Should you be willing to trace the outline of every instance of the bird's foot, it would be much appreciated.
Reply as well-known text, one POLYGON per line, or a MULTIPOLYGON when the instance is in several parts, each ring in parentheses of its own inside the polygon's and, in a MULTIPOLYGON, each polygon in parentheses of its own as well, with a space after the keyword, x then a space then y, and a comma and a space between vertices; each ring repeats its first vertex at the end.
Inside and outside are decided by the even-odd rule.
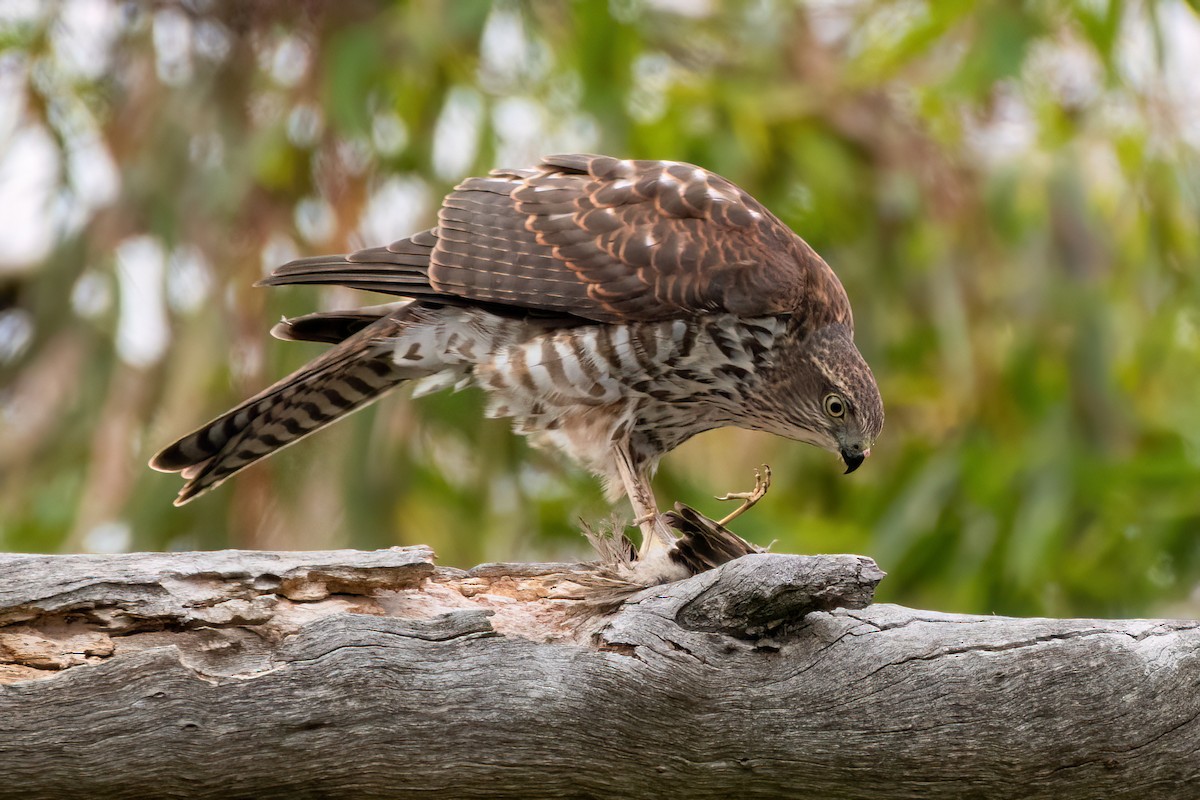
POLYGON ((664 515, 656 511, 636 518, 634 522, 642 531, 642 542, 638 552, 638 560, 645 560, 651 557, 652 553, 667 549, 674 544, 676 537, 664 515))
POLYGON ((755 488, 748 492, 740 492, 730 493, 714 498, 721 501, 738 500, 744 501, 739 507, 717 523, 723 527, 747 511, 763 498, 768 492, 771 482, 771 468, 765 464, 755 471, 755 488))
POLYGON ((641 530, 642 546, 636 547, 627 534, 624 523, 614 519, 611 523, 594 528, 584 522, 583 529, 585 535, 596 549, 602 564, 620 579, 636 586, 650 586, 679 580, 691 574, 686 567, 673 558, 676 537, 672 530, 672 516, 655 512, 640 516, 633 521, 641 530))

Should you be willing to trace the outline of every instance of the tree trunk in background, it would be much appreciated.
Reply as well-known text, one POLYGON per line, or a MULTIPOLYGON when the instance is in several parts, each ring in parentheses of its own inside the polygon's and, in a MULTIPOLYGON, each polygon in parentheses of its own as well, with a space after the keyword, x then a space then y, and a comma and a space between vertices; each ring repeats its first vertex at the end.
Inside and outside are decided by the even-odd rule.
POLYGON ((1196 798, 1200 793, 1200 628, 1198 622, 1018 619, 953 615, 869 603, 882 573, 866 557, 751 555, 681 582, 634 591, 582 564, 486 565, 470 571, 436 568, 428 548, 269 554, 239 551, 107 556, 0 556, 0 798, 404 798, 673 797, 688 798, 1196 798))

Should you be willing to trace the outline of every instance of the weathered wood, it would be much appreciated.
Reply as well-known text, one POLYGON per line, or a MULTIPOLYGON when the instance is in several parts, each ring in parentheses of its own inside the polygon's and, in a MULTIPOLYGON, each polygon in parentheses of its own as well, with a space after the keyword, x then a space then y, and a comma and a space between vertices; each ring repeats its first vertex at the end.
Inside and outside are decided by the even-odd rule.
POLYGON ((749 555, 696 577, 631 593, 615 611, 592 598, 615 587, 586 565, 489 565, 470 571, 437 568, 425 547, 374 552, 137 554, 121 556, 0 556, 0 798, 400 798, 673 797, 696 798, 1196 798, 1200 786, 1200 622, 1044 620, 942 614, 868 603, 882 572, 861 556, 749 555))

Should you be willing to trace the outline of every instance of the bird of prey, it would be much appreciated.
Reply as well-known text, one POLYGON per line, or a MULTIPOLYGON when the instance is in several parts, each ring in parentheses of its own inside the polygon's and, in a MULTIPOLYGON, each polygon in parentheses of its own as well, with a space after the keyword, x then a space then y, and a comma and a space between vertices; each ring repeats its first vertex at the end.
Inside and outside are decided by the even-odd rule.
POLYGON ((334 346, 307 365, 159 452, 150 463, 156 470, 180 472, 187 481, 174 503, 187 503, 242 469, 376 399, 404 382, 416 381, 415 394, 477 385, 488 395, 488 416, 512 418, 515 431, 563 452, 604 480, 610 501, 627 494, 643 534, 641 553, 673 538, 656 506, 649 479, 662 456, 697 433, 724 426, 763 430, 839 453, 850 473, 865 460, 883 425, 883 406, 874 376, 853 342, 852 310, 840 281, 817 253, 744 190, 692 164, 574 154, 549 156, 533 168, 501 169, 463 181, 444 199, 435 227, 385 246, 343 255, 299 259, 276 269, 261 285, 332 284, 400 296, 404 301, 347 311, 317 313, 281 321, 271 332, 280 339, 327 342, 334 346))

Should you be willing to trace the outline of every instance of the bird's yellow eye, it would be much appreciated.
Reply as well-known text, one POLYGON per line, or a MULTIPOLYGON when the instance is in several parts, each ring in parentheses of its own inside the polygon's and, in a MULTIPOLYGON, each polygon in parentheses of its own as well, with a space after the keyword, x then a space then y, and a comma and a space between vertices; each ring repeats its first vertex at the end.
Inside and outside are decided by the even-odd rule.
POLYGON ((826 395, 823 402, 825 412, 831 417, 836 418, 840 418, 844 416, 846 408, 845 402, 839 394, 831 393, 826 395))

